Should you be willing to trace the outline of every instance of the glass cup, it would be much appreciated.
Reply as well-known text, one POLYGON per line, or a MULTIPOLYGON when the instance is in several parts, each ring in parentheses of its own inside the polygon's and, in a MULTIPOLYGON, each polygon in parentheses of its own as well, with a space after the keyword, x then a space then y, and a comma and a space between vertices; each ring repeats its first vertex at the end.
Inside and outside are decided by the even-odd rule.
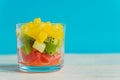
POLYGON ((60 70, 63 66, 63 62, 64 62, 63 58, 64 54, 64 27, 66 27, 62 24, 54 23, 50 24, 53 25, 50 29, 46 28, 44 29, 43 25, 39 30, 39 28, 35 26, 40 24, 32 25, 32 26, 26 23, 19 23, 17 24, 16 25, 17 42, 18 58, 18 63, 19 69, 20 71, 29 72, 51 72, 60 70), (59 33, 60 31, 63 36, 63 38, 60 39, 61 35, 59 35, 59 33), (49 33, 54 36, 47 35, 47 39, 46 37, 46 33, 49 33), (62 25, 61 26, 61 28, 56 26, 62 25), (27 28, 26 30, 24 26, 28 27, 27 28), (54 38, 57 37, 58 37, 58 39, 54 38), (54 27, 55 25, 56 27, 54 27), (33 27, 35 28, 32 28, 33 27))

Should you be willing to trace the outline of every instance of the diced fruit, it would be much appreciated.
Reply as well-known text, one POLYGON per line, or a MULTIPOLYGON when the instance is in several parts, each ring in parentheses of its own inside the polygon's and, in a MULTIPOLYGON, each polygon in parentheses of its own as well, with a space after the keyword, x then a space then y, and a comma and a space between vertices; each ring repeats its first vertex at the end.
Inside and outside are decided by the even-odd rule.
POLYGON ((41 55, 41 53, 34 49, 32 49, 32 53, 31 51, 30 55, 25 55, 21 49, 21 52, 23 60, 23 64, 27 65, 31 65, 32 67, 32 65, 36 66, 41 64, 41 59, 40 61, 41 55))
POLYGON ((44 39, 42 41, 38 34, 40 34, 40 35, 44 32, 45 37, 48 35, 59 40, 63 39, 64 34, 63 33, 63 28, 62 24, 56 23, 57 24, 53 24, 50 22, 41 22, 41 19, 40 18, 36 18, 35 17, 34 22, 30 22, 26 24, 25 23, 22 27, 22 31, 29 36, 37 40, 39 37, 40 39, 40 41, 41 43, 44 39), (42 32, 42 33, 39 32, 43 31, 42 32))
POLYGON ((27 24, 23 24, 21 28, 21 32, 22 30, 23 32, 27 30, 25 29, 28 28, 27 24))
POLYGON ((21 31, 19 38, 22 43, 22 48, 25 54, 28 54, 26 55, 30 54, 31 50, 32 50, 32 46, 34 42, 34 39, 28 36, 22 32, 21 31))
POLYGON ((43 52, 46 46, 44 43, 40 43, 37 41, 35 41, 33 45, 33 49, 34 48, 39 51, 42 52, 43 52))
POLYGON ((29 54, 29 63, 32 65, 40 65, 41 63, 41 59, 40 61, 41 57, 41 55, 37 50, 36 52, 32 52, 30 56, 29 54))
POLYGON ((49 64, 53 58, 51 55, 44 53, 41 54, 41 59, 42 63, 48 63, 49 64))
POLYGON ((55 54, 58 42, 58 40, 54 38, 50 37, 48 37, 46 41, 45 39, 46 49, 45 47, 45 52, 51 55, 54 55, 55 54))
POLYGON ((22 31, 29 36, 35 39, 37 38, 37 33, 38 35, 41 29, 40 24, 35 24, 31 22, 22 26, 22 31))
POLYGON ((63 40, 58 40, 57 47, 55 52, 59 52, 62 46, 63 46, 62 43, 63 45, 63 40))
POLYGON ((51 65, 55 65, 60 63, 60 61, 61 55, 57 53, 53 56, 52 62, 51 60, 51 65))
POLYGON ((54 44, 52 43, 46 43, 46 45, 45 52, 51 55, 55 55, 54 54, 56 50, 56 47, 58 47, 54 44))
POLYGON ((17 29, 18 40, 20 41, 20 45, 19 54, 20 55, 22 56, 22 60, 21 63, 25 64, 23 65, 34 66, 50 66, 60 64, 61 60, 61 54, 59 53, 62 45, 63 43, 64 33, 63 29, 63 25, 58 23, 54 23, 56 24, 49 22, 42 22, 40 18, 35 18, 33 22, 26 23, 22 25, 22 26, 18 31, 17 29))
POLYGON ((47 23, 43 23, 43 26, 42 31, 47 32, 49 35, 52 31, 52 27, 50 22, 45 22, 47 23))
POLYGON ((19 50, 19 54, 22 55, 23 61, 21 63, 25 65, 32 66, 43 66, 50 65, 48 66, 52 65, 56 65, 60 63, 60 58, 61 58, 60 54, 56 53, 54 56, 48 55, 50 54, 42 53, 40 52, 35 49, 32 49, 32 53, 31 51, 30 55, 25 55, 23 51, 21 50, 23 49, 17 49, 19 50))
POLYGON ((57 47, 60 48, 62 46, 63 42, 63 40, 58 40, 57 47))
POLYGON ((41 19, 39 18, 35 18, 34 21, 34 23, 41 23, 41 19))
POLYGON ((25 54, 29 55, 32 49, 32 48, 29 43, 24 43, 22 47, 22 51, 23 50, 25 54))
POLYGON ((51 43, 56 45, 57 43, 58 45, 58 40, 54 38, 50 37, 49 37, 43 42, 47 43, 51 43))
POLYGON ((48 33, 51 37, 61 40, 63 37, 64 36, 63 33, 62 27, 60 27, 56 25, 52 26, 47 26, 43 27, 43 29, 42 30, 48 33))
POLYGON ((19 38, 22 43, 30 43, 32 46, 35 40, 31 37, 30 37, 22 32, 21 31, 20 36, 19 38))
POLYGON ((54 28, 61 32, 63 32, 63 28, 62 24, 58 23, 59 24, 53 24, 53 27, 56 27, 54 28))
POLYGON ((40 41, 38 42, 43 43, 46 39, 48 36, 49 35, 45 32, 41 31, 38 35, 37 41, 40 41))

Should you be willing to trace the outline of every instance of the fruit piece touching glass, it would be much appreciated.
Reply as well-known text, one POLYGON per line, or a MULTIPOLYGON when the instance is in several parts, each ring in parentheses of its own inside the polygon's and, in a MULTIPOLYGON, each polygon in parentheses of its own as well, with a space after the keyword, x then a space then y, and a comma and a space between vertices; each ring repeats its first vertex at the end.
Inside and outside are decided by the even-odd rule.
POLYGON ((64 25, 60 23, 42 22, 40 18, 35 18, 33 22, 23 23, 16 24, 17 43, 18 53, 18 57, 19 69, 20 71, 29 72, 50 72, 60 70, 63 65, 64 46, 64 25))

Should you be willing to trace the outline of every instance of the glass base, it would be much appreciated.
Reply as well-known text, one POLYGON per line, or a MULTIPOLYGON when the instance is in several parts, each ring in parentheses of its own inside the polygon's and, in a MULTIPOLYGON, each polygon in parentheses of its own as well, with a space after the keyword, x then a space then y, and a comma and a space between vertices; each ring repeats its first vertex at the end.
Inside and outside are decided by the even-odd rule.
POLYGON ((19 70, 25 72, 52 72, 60 70, 62 67, 62 65, 48 66, 27 66, 20 64, 19 65, 19 70))

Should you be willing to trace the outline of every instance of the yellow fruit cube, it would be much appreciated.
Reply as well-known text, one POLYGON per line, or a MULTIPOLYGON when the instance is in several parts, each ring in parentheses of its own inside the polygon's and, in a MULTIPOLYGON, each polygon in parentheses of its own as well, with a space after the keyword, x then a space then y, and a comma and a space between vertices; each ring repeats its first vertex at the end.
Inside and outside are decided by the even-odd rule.
POLYGON ((27 26, 25 25, 24 24, 21 28, 22 31, 26 31, 25 30, 27 26))
POLYGON ((39 34, 39 33, 41 29, 40 24, 38 25, 33 24, 35 23, 30 22, 22 26, 22 29, 24 33, 33 38, 36 39, 38 34, 39 34))
POLYGON ((63 30, 63 28, 62 24, 58 24, 60 23, 56 24, 53 24, 53 27, 58 31, 62 32, 63 30))
POLYGON ((38 41, 39 43, 43 43, 49 35, 50 36, 52 37, 60 40, 63 39, 64 33, 63 29, 63 25, 59 23, 55 23, 55 25, 53 22, 53 24, 50 22, 41 22, 41 19, 39 18, 35 18, 33 22, 30 22, 22 26, 21 30, 26 34, 31 37, 38 41))
POLYGON ((57 39, 62 40, 64 36, 64 34, 65 33, 61 32, 57 35, 57 39))
POLYGON ((63 30, 63 26, 60 24, 54 24, 53 23, 52 28, 50 35, 55 38, 59 40, 63 39, 64 34, 63 30))
POLYGON ((53 30, 51 26, 51 23, 49 22, 47 22, 43 24, 43 26, 42 31, 46 32, 50 35, 53 30))
POLYGON ((37 41, 41 43, 42 43, 47 39, 48 35, 46 32, 42 31, 38 34, 37 39, 37 41))
POLYGON ((35 18, 34 21, 34 23, 41 23, 41 19, 39 18, 35 18))

